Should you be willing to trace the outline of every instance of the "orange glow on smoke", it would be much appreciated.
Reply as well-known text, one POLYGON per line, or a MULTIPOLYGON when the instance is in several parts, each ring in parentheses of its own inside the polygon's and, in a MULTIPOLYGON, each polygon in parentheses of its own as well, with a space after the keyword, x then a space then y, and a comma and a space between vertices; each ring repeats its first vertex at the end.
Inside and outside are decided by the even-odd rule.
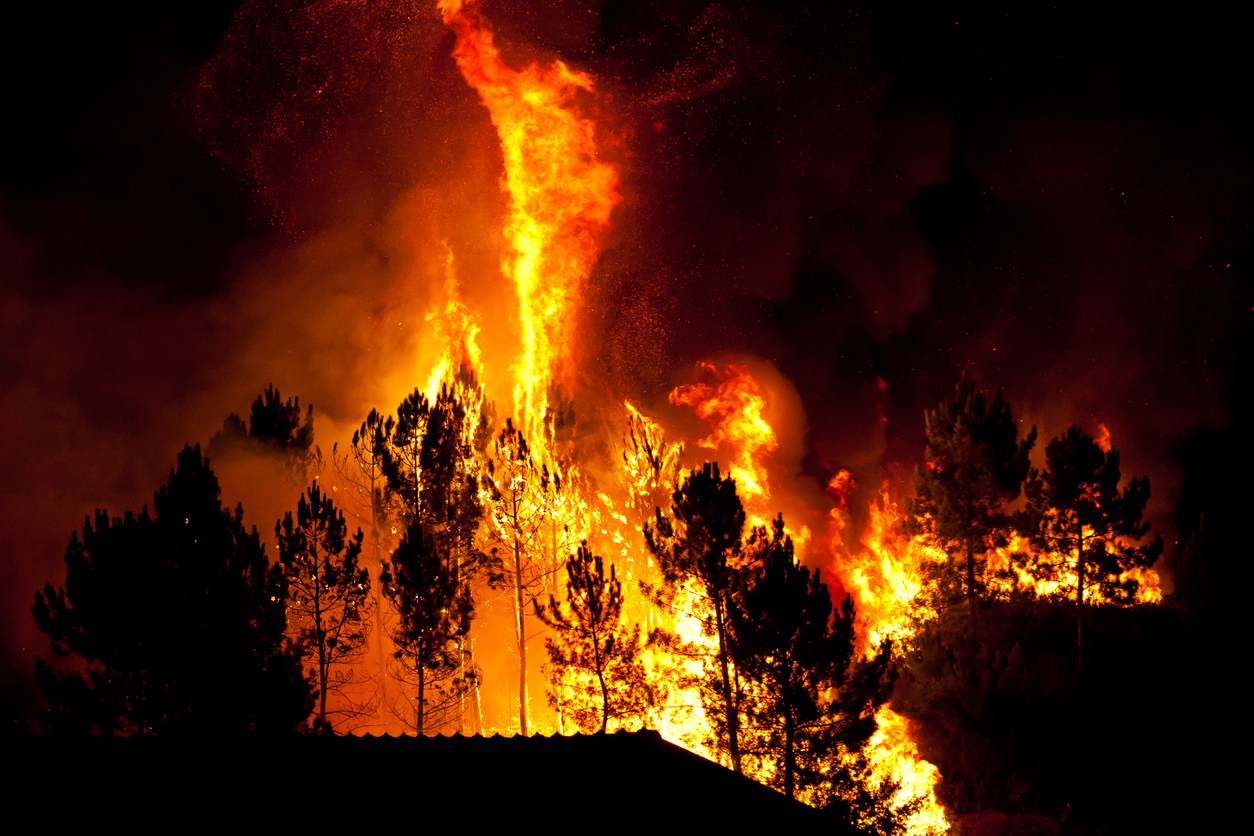
POLYGON ((457 34, 453 55, 465 79, 479 94, 500 137, 505 169, 504 185, 510 197, 510 215, 505 232, 509 245, 502 269, 514 282, 520 303, 521 358, 514 368, 515 418, 531 436, 547 405, 548 383, 569 354, 569 337, 582 288, 601 249, 612 209, 620 202, 617 170, 598 159, 594 121, 576 114, 576 99, 594 92, 593 79, 559 61, 545 67, 534 63, 520 71, 505 65, 481 16, 458 0, 446 0, 439 5, 445 21, 457 34))

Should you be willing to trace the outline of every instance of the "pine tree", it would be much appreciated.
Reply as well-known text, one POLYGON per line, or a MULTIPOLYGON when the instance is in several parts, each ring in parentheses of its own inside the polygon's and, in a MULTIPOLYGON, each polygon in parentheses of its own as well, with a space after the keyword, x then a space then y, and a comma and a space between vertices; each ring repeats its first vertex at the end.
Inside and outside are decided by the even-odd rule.
POLYGON ((392 556, 392 570, 384 579, 384 591, 398 614, 398 620, 390 635, 396 648, 394 654, 406 680, 415 688, 413 720, 406 720, 419 735, 433 733, 461 719, 462 702, 478 677, 464 646, 475 613, 470 588, 458 564, 443 551, 434 537, 420 523, 410 522, 392 556))
POLYGON ((385 611, 381 579, 386 566, 385 553, 390 553, 393 534, 393 500, 387 489, 387 481, 383 469, 383 458, 390 445, 395 426, 394 418, 382 416, 373 408, 366 419, 353 435, 347 452, 340 457, 336 445, 331 452, 338 480, 347 488, 349 512, 360 522, 369 524, 370 544, 370 573, 376 641, 378 673, 376 708, 383 722, 391 705, 388 695, 388 679, 384 657, 385 611))
POLYGON ((338 476, 346 483, 355 500, 356 516, 370 525, 370 533, 376 556, 376 563, 381 562, 383 547, 391 528, 392 501, 387 491, 387 482, 383 467, 385 453, 391 446, 395 423, 394 418, 381 416, 377 410, 372 410, 352 437, 348 451, 341 457, 337 456, 339 446, 333 447, 333 459, 338 476))
POLYGON ((575 463, 575 447, 576 413, 573 400, 566 397, 561 386, 555 383, 550 388, 542 427, 541 450, 537 451, 542 468, 548 471, 551 489, 546 497, 547 511, 543 517, 537 543, 541 562, 552 569, 546 576, 546 589, 551 594, 556 592, 561 569, 569 555, 575 552, 588 535, 588 484, 575 463))
POLYGON ((965 597, 974 626, 976 603, 984 593, 984 557, 988 550, 1003 545, 1011 523, 1005 507, 1018 496, 1029 466, 1029 453, 1036 439, 1035 427, 1021 441, 1008 405, 999 396, 988 406, 965 374, 956 387, 956 398, 926 412, 926 465, 915 471, 915 498, 907 505, 906 533, 925 535, 942 548, 950 558, 944 564, 926 567, 937 607, 948 607, 965 597))
MULTIPOLYGON (((499 588, 506 583, 501 558, 478 548, 478 536, 485 511, 482 472, 485 466, 486 448, 491 438, 489 414, 491 406, 485 404, 482 388, 469 367, 463 364, 452 381, 443 383, 439 394, 428 415, 420 453, 421 481, 421 519, 447 557, 453 561, 474 592, 484 587, 499 588)), ((477 677, 466 675, 473 684, 470 712, 474 727, 481 730, 483 726, 477 677)), ((472 634, 466 633, 464 658, 469 663, 473 655, 472 634)))
POLYGON ((797 562, 781 516, 774 521, 770 533, 757 529, 749 547, 757 552, 742 595, 732 597, 729 612, 735 643, 735 660, 749 695, 741 702, 747 726, 742 756, 758 759, 770 784, 794 799, 800 792, 813 802, 823 802, 843 788, 832 786, 833 776, 841 774, 847 759, 861 750, 875 730, 875 711, 888 700, 896 674, 889 664, 891 650, 887 640, 871 659, 855 661, 854 605, 848 594, 833 618, 831 598, 818 570, 812 572, 797 562))
POLYGON ((487 446, 491 437, 488 416, 484 413, 482 391, 468 369, 464 368, 452 385, 444 384, 435 402, 428 411, 419 455, 420 477, 418 519, 429 528, 441 547, 462 564, 464 572, 472 578, 482 573, 493 586, 502 582, 499 566, 475 548, 475 539, 485 512, 481 488, 481 472, 487 446))
POLYGON ((673 496, 669 515, 657 508, 654 525, 644 527, 647 546, 658 562, 662 577, 662 589, 644 588, 659 605, 673 608, 681 590, 697 595, 697 611, 704 635, 714 643, 712 655, 662 632, 657 638, 680 653, 704 656, 709 674, 698 683, 706 710, 715 727, 715 746, 727 754, 735 772, 742 772, 739 729, 741 689, 732 655, 734 639, 728 612, 740 590, 743 572, 742 543, 745 515, 732 478, 721 479, 717 463, 706 463, 701 470, 693 470, 673 496))
MULTIPOLYGON (((498 587, 504 583, 504 573, 498 556, 481 551, 475 543, 484 514, 482 472, 486 446, 490 438, 489 418, 482 391, 470 368, 463 366, 452 380, 443 383, 434 403, 417 389, 398 405, 397 416, 377 456, 386 482, 386 502, 406 529, 416 524, 422 527, 445 557, 457 565, 458 574, 468 582, 498 587)), ((477 726, 482 725, 475 691, 473 711, 477 726)), ((468 668, 465 680, 476 682, 468 668)), ((470 635, 463 636, 469 654, 470 635)))
POLYGON ((239 416, 233 413, 223 422, 223 429, 209 440, 209 454, 216 457, 235 456, 242 452, 266 453, 279 457, 289 476, 299 484, 306 480, 309 468, 320 458, 313 445, 313 407, 309 406, 303 421, 298 397, 283 400, 276 387, 268 386, 264 393, 253 402, 247 428, 239 416))
POLYGON ((397 406, 397 414, 390 440, 382 455, 382 466, 390 495, 395 502, 399 517, 405 526, 415 522, 421 523, 424 517, 423 508, 422 457, 427 424, 431 409, 428 399, 421 391, 416 389, 397 406))
POLYGON ((358 565, 364 537, 360 529, 351 538, 342 513, 315 483, 299 499, 295 518, 290 511, 276 526, 276 539, 287 585, 289 626, 296 634, 296 645, 306 660, 313 663, 317 672, 318 702, 317 728, 324 728, 327 723, 327 699, 329 691, 343 691, 343 687, 353 681, 351 670, 343 671, 342 666, 359 661, 366 645, 369 621, 373 616, 374 602, 370 596, 370 580, 366 568, 358 565))
POLYGON ((1026 484, 1027 507, 1019 517, 1019 526, 1029 533, 1033 544, 1039 551, 1030 568, 1037 577, 1072 586, 1076 605, 1078 659, 1082 667, 1085 593, 1096 589, 1109 602, 1133 601, 1138 585, 1135 570, 1148 569, 1162 552, 1161 535, 1145 545, 1135 544, 1149 533, 1150 524, 1141 520, 1151 491, 1148 478, 1133 479, 1125 489, 1120 489, 1119 451, 1104 449, 1076 425, 1050 443, 1046 450, 1046 471, 1032 471, 1026 484), (1065 561, 1073 558, 1074 576, 1065 561))
POLYGON ((245 530, 241 506, 229 513, 220 506, 218 481, 198 448, 186 447, 154 501, 154 517, 146 510, 117 519, 100 510, 68 544, 66 586, 55 590, 50 583, 35 597, 34 618, 60 656, 76 655, 88 662, 88 677, 56 674, 42 665, 40 677, 53 704, 51 719, 104 734, 123 733, 192 735, 296 730, 308 719, 313 698, 297 654, 285 637, 285 580, 279 568, 269 564, 255 528, 245 530))
POLYGON ((534 611, 535 601, 550 584, 559 567, 546 551, 543 536, 563 495, 563 486, 559 477, 551 473, 546 465, 537 462, 524 436, 508 419, 495 443, 486 480, 489 490, 487 523, 488 539, 493 545, 494 556, 501 561, 512 592, 516 646, 519 659, 519 721, 521 735, 526 736, 529 730, 527 700, 527 636, 526 620, 534 611))
POLYGON ((652 701, 641 660, 642 642, 639 625, 628 630, 622 619, 623 598, 621 584, 612 565, 607 579, 602 558, 594 555, 584 540, 576 554, 566 561, 567 591, 564 605, 551 595, 547 607, 539 599, 535 603, 536 616, 556 632, 557 636, 546 640, 552 689, 548 694, 549 702, 584 732, 599 731, 604 734, 611 724, 622 729, 637 721, 643 724, 643 715, 652 701))

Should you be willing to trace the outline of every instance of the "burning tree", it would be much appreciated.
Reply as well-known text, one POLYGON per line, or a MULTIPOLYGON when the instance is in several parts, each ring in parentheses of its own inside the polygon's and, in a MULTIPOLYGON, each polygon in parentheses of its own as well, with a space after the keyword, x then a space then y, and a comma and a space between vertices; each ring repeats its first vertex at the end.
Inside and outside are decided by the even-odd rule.
POLYGON ((1098 590, 1107 601, 1126 602, 1134 599, 1139 584, 1138 573, 1149 568, 1163 551, 1160 535, 1146 545, 1134 545, 1149 532, 1150 524, 1141 520, 1151 491, 1148 478, 1133 479, 1125 489, 1120 489, 1119 451, 1105 448, 1074 425, 1046 448, 1046 471, 1030 473, 1025 491, 1029 502, 1018 520, 1040 552, 1031 558, 1030 569, 1037 578, 1074 588, 1077 624, 1077 658, 1083 664, 1083 611, 1086 591, 1098 590), (1066 562, 1073 557, 1074 574, 1066 562))
POLYGON ((655 524, 644 528, 646 543, 659 564, 662 576, 662 589, 645 589, 662 606, 673 610, 681 590, 697 596, 697 614, 703 635, 713 642, 712 653, 690 642, 681 642, 677 636, 660 633, 659 638, 678 652, 704 658, 707 669, 716 668, 698 682, 704 705, 715 727, 714 747, 727 754, 735 772, 742 772, 740 745, 740 704, 742 692, 733 660, 733 636, 729 613, 735 595, 739 593, 741 581, 742 537, 746 517, 732 478, 721 479, 717 464, 706 463, 701 470, 693 470, 673 496, 669 515, 656 508, 655 524))
POLYGON ((915 499, 908 505, 905 529, 912 534, 922 534, 944 550, 949 560, 924 564, 937 608, 947 607, 966 597, 973 625, 977 600, 984 594, 984 555, 992 548, 1005 545, 1010 522, 1005 506, 1018 496, 1029 466, 1028 455, 1037 437, 1035 428, 1021 441, 1008 405, 999 396, 990 406, 985 404, 983 393, 976 392, 974 384, 964 375, 956 387, 956 398, 926 412, 926 465, 915 472, 915 499))
POLYGON ((548 695, 549 702, 585 732, 598 730, 604 734, 611 722, 622 729, 630 719, 641 718, 652 700, 641 659, 642 641, 638 624, 628 631, 622 619, 623 598, 621 584, 611 563, 609 578, 605 576, 602 557, 593 555, 585 541, 566 563, 567 593, 564 607, 551 594, 547 607, 538 599, 535 603, 536 617, 557 632, 557 637, 546 639, 552 688, 548 695))
POLYGON ((543 541, 546 527, 553 528, 556 509, 564 499, 565 488, 558 473, 551 473, 547 465, 537 463, 525 437, 508 420, 496 441, 486 481, 488 489, 488 539, 493 545, 494 555, 501 560, 511 586, 516 644, 519 660, 519 721, 521 734, 528 735, 527 689, 526 685, 527 653, 526 616, 534 610, 536 599, 548 587, 559 565, 548 552, 543 541))
POLYGON ((539 457, 543 469, 547 469, 553 489, 547 497, 548 511, 543 518, 537 544, 542 553, 540 559, 552 569, 547 576, 549 593, 555 592, 560 571, 568 556, 575 552, 587 534, 588 503, 585 498, 589 492, 587 482, 575 462, 575 439, 576 415, 573 400, 566 397, 560 385, 553 384, 548 390, 539 457))
POLYGON ((412 719, 404 718, 419 735, 433 732, 461 717, 464 699, 474 685, 477 675, 465 649, 465 641, 475 612, 470 588, 457 561, 453 560, 424 526, 411 521, 392 557, 392 570, 383 576, 383 589, 399 617, 390 634, 396 649, 394 655, 407 679, 416 689, 412 719))
POLYGON ((154 518, 145 510, 117 519, 100 510, 68 544, 66 587, 55 590, 49 582, 35 597, 34 618, 60 656, 76 655, 88 662, 87 679, 77 674, 58 674, 41 664, 38 677, 52 705, 50 726, 103 733, 197 734, 295 730, 308 719, 313 699, 297 654, 285 637, 285 577, 267 560, 256 529, 245 530, 239 505, 233 513, 222 509, 217 479, 198 448, 185 447, 166 485, 154 496, 154 518))
POLYGON ((630 404, 624 404, 627 415, 627 428, 623 435, 620 453, 621 465, 616 471, 621 485, 628 498, 628 503, 641 523, 649 521, 657 508, 669 503, 672 494, 679 483, 684 445, 680 443, 668 443, 660 426, 640 413, 630 404))
POLYGON ((367 629, 375 604, 370 595, 368 571, 358 565, 363 539, 361 530, 351 537, 343 514, 315 483, 299 498, 295 518, 290 511, 276 526, 275 531, 288 591, 287 606, 296 634, 296 644, 304 658, 316 665, 318 693, 318 729, 327 726, 327 692, 334 690, 343 694, 343 686, 353 681, 351 670, 331 670, 359 660, 366 645, 367 629))
POLYGON ((791 538, 785 532, 782 516, 773 521, 770 534, 758 528, 749 547, 758 552, 742 594, 732 598, 729 613, 734 635, 736 667, 748 687, 741 707, 748 722, 741 756, 755 758, 766 768, 760 771, 767 782, 794 798, 799 793, 820 804, 838 795, 848 796, 850 757, 856 757, 876 730, 875 713, 889 697, 896 674, 890 667, 891 648, 888 640, 868 659, 855 660, 854 605, 847 595, 834 618, 831 599, 817 569, 812 573, 796 561, 791 538))

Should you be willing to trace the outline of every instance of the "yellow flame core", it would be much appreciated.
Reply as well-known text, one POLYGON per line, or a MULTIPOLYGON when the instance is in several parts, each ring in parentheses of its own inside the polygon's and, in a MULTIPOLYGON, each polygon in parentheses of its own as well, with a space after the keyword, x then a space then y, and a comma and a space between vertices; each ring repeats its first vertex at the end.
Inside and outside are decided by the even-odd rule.
POLYGON ((912 738, 905 718, 883 705, 876 714, 877 728, 867 745, 866 753, 875 774, 881 780, 899 780, 900 785, 891 802, 895 805, 903 805, 914 799, 922 799, 921 807, 906 821, 905 833, 916 836, 949 832, 950 824, 946 811, 935 798, 935 788, 940 778, 939 769, 922 758, 912 738))
POLYGON ((561 362, 569 357, 573 314, 583 286, 599 254, 613 209, 620 201, 616 168, 598 159, 594 121, 576 114, 575 99, 595 90, 589 75, 569 69, 561 60, 545 67, 535 63, 519 71, 505 65, 483 20, 457 0, 440 5, 445 21, 457 34, 454 58, 465 79, 479 94, 499 135, 504 159, 504 185, 511 199, 510 215, 505 232, 510 246, 502 269, 514 281, 520 304, 521 358, 514 368, 515 415, 529 432, 547 406, 548 383, 561 362))
MULTIPOLYGON (((936 615, 918 600, 922 589, 921 568, 926 561, 942 561, 947 558, 943 551, 902 534, 900 528, 900 510, 885 484, 877 501, 871 502, 867 526, 860 539, 862 550, 843 559, 837 570, 857 601, 858 634, 870 651, 887 638, 899 646, 914 633, 913 626, 918 619, 936 615)), ((834 550, 842 551, 838 535, 849 524, 843 509, 836 508, 831 511, 834 550)))
POLYGON ((426 320, 432 324, 443 350, 429 377, 425 391, 428 400, 434 402, 439 394, 441 384, 451 382, 463 366, 479 375, 481 368, 481 361, 477 338, 480 329, 477 317, 463 302, 459 292, 454 255, 450 250, 446 255, 444 294, 444 304, 427 315, 426 320))

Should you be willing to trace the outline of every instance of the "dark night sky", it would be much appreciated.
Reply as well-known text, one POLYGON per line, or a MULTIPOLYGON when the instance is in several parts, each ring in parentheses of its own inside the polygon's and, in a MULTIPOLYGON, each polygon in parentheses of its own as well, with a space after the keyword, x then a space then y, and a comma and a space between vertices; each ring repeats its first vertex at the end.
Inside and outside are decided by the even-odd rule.
MULTIPOLYGON (((1073 424, 1110 427, 1128 475, 1151 475, 1154 519, 1174 553, 1171 522, 1183 477, 1179 443, 1193 432, 1243 426, 1249 319, 1250 69, 1243 28, 1229 12, 1190 6, 1185 17, 1122 16, 1071 3, 1014 10, 828 8, 828 4, 553 2, 483 5, 513 60, 559 56, 597 76, 606 154, 623 169, 625 203, 589 288, 581 342, 585 380, 627 397, 658 401, 702 358, 754 358, 771 364, 797 387, 809 434, 801 469, 820 481, 847 466, 865 487, 921 457, 922 410, 945 397, 964 368, 1049 439, 1073 424)), ((426 303, 427 268, 415 268, 437 239, 450 241, 470 276, 491 274, 502 209, 492 127, 448 58, 452 40, 425 3, 171 5, 156 11, 30 5, 8 15, 3 31, 4 154, 0 154, 0 530, 4 541, 0 663, 6 712, 24 721, 34 701, 33 658, 49 651, 28 610, 36 586, 64 578, 60 559, 68 533, 100 504, 117 512, 147 503, 184 441, 199 441, 271 381, 317 405, 328 426, 352 426, 415 335, 379 331, 407 302, 426 303)), ((495 303, 486 279, 466 291, 485 311, 495 303)))

